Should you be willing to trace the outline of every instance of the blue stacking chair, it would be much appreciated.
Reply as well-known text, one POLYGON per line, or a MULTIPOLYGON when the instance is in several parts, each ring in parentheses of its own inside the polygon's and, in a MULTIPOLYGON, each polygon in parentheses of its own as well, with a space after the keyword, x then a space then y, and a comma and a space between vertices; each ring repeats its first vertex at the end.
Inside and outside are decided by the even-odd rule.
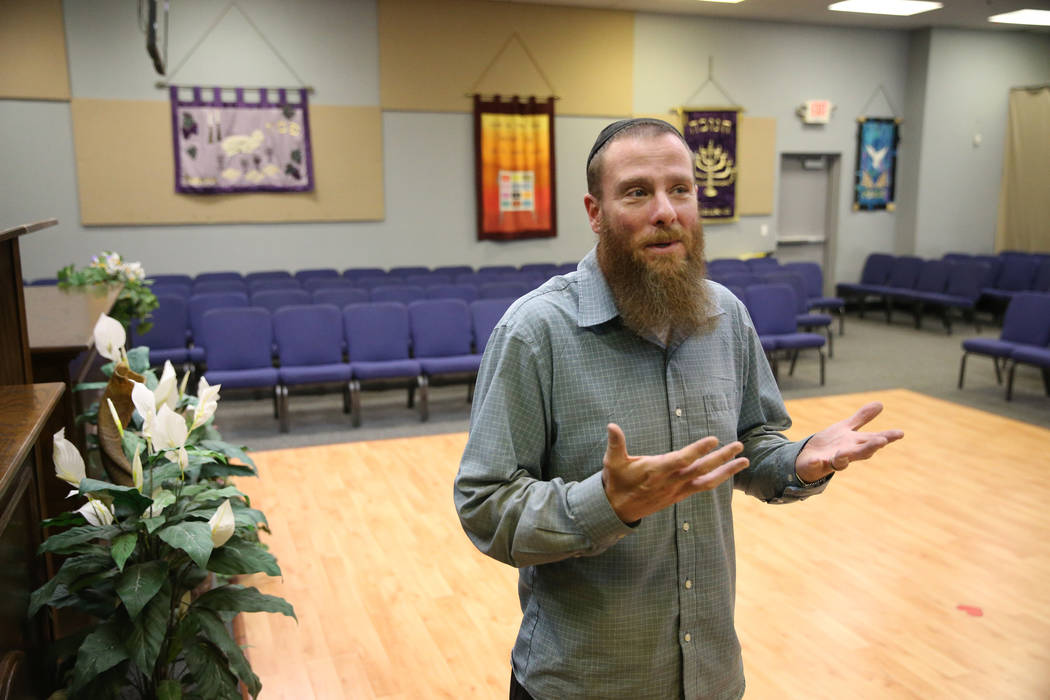
POLYGON ((303 287, 299 281, 289 276, 286 278, 262 278, 249 280, 248 285, 248 289, 249 293, 254 293, 258 291, 278 289, 302 289, 303 287))
POLYGON ((185 285, 192 287, 194 279, 189 274, 157 274, 148 276, 147 280, 151 281, 155 284, 160 283, 171 283, 185 285))
POLYGON ((475 271, 470 265, 446 265, 446 266, 433 267, 433 272, 446 275, 453 279, 459 274, 469 273, 475 271))
POLYGON ((312 292, 318 289, 329 288, 345 288, 354 286, 354 281, 341 276, 322 276, 318 277, 307 277, 301 280, 301 287, 308 292, 312 292))
POLYGON ((747 307, 762 345, 770 360, 774 378, 778 375, 778 353, 782 351, 788 354, 791 360, 789 375, 793 373, 799 352, 804 349, 816 349, 819 355, 819 377, 821 387, 825 382, 825 362, 823 348, 826 338, 818 333, 798 332, 796 320, 798 304, 793 286, 781 283, 767 283, 747 287, 745 294, 747 307))
POLYGON ((478 288, 479 298, 484 299, 516 299, 532 289, 531 285, 520 282, 511 281, 507 282, 489 282, 481 284, 478 288))
POLYGON ((439 284, 448 284, 452 283, 452 275, 443 273, 434 272, 430 272, 425 274, 419 274, 405 275, 401 280, 402 284, 426 287, 439 284))
POLYGON ((981 295, 981 284, 986 275, 987 264, 972 260, 960 260, 949 264, 946 287, 942 293, 926 292, 920 295, 916 293, 924 307, 929 306, 939 307, 942 311, 942 319, 948 334, 952 332, 952 311, 958 309, 973 322, 979 333, 980 327, 975 311, 977 303, 981 295))
POLYGON ((778 260, 774 257, 770 256, 765 257, 751 258, 744 261, 749 271, 756 274, 762 274, 767 272, 779 270, 781 266, 778 260))
POLYGON ((537 277, 542 276, 545 280, 557 274, 558 265, 551 263, 531 263, 521 265, 519 269, 521 273, 526 273, 537 277))
POLYGON ((273 313, 273 325, 279 363, 278 380, 280 426, 281 432, 287 432, 289 422, 288 387, 319 386, 339 384, 344 396, 344 411, 350 412, 350 391, 351 367, 342 359, 344 338, 342 313, 336 306, 323 304, 300 306, 285 306, 273 313))
POLYGON ((339 272, 333 268, 313 268, 311 269, 304 269, 296 271, 293 276, 301 282, 301 283, 308 279, 323 277, 339 277, 339 272))
POLYGON ((565 262, 567 263, 562 263, 557 266, 556 273, 558 275, 562 275, 569 274, 576 271, 578 268, 579 262, 565 262))
POLYGON ((377 267, 359 267, 355 268, 349 268, 343 271, 342 275, 345 279, 355 280, 361 277, 370 276, 385 276, 387 273, 385 269, 377 267))
POLYGON ((1010 402, 1012 398, 1015 370, 1019 364, 1035 366, 1041 370, 1046 394, 1050 397, 1050 348, 1029 346, 1015 348, 1011 354, 1006 389, 1006 400, 1010 402))
POLYGON ((364 289, 353 287, 343 287, 339 288, 324 288, 315 290, 312 295, 314 304, 331 304, 341 309, 349 304, 369 302, 369 291, 364 289))
POLYGON ((241 273, 234 271, 220 271, 216 272, 207 272, 197 274, 193 280, 194 285, 203 282, 228 281, 238 281, 245 282, 244 278, 241 273))
POLYGON ((959 390, 963 387, 967 356, 975 354, 991 357, 993 361, 997 383, 1002 384, 1001 369, 1009 363, 1015 350, 1026 348, 1045 348, 1050 342, 1050 294, 1033 292, 1020 292, 1011 299, 1006 309, 999 338, 969 338, 962 342, 963 354, 961 360, 958 384, 959 390))
POLYGON ((145 333, 138 333, 137 328, 138 324, 132 324, 132 346, 148 346, 150 367, 161 367, 166 360, 180 366, 184 372, 189 371, 192 364, 204 360, 204 354, 202 348, 190 348, 187 343, 189 335, 189 316, 187 300, 180 295, 157 295, 158 305, 151 313, 152 328, 145 333))
POLYGON ((472 398, 474 385, 482 356, 471 353, 472 333, 472 323, 469 308, 466 302, 456 299, 429 299, 413 302, 408 306, 414 355, 422 370, 420 386, 420 411, 423 421, 428 418, 428 386, 437 384, 464 383, 468 385, 468 402, 472 398))
POLYGON ((244 280, 224 279, 217 279, 213 280, 196 281, 192 288, 192 294, 197 294, 227 292, 242 292, 247 293, 248 289, 248 285, 244 280))
POLYGON ((478 268, 478 273, 489 277, 494 277, 498 278, 508 274, 512 274, 518 272, 517 268, 512 265, 483 265, 478 268))
POLYGON ((793 289, 796 306, 796 326, 806 331, 811 331, 816 328, 822 328, 827 335, 828 343, 828 357, 833 359, 833 333, 831 329, 832 319, 830 315, 815 312, 809 309, 806 299, 806 290, 804 278, 796 273, 786 271, 782 272, 768 272, 765 276, 765 282, 772 283, 788 284, 793 289))
POLYGON ((397 279, 384 274, 385 275, 369 275, 357 277, 352 280, 352 286, 371 290, 370 289, 381 286, 386 286, 397 283, 397 279))
POLYGON ((426 298, 425 289, 421 286, 398 284, 388 284, 374 287, 370 291, 370 300, 374 302, 391 301, 407 304, 413 301, 426 298))
POLYGON ((174 282, 157 282, 150 286, 150 290, 155 296, 168 295, 179 296, 187 300, 192 293, 192 285, 174 282))
POLYGON ((472 284, 436 284, 426 287, 426 294, 427 298, 435 299, 446 298, 457 298, 469 302, 479 299, 478 288, 472 284))
POLYGON ((487 346, 487 342, 495 327, 514 301, 510 299, 489 298, 473 301, 469 305, 471 315, 473 344, 476 354, 482 354, 487 346))
POLYGON ((415 389, 422 385, 422 372, 420 363, 410 357, 411 334, 408 309, 402 304, 395 301, 348 305, 343 311, 345 339, 351 372, 350 397, 352 426, 357 427, 361 422, 360 392, 364 389, 382 389, 404 387, 408 388, 408 408, 413 406, 415 389))
POLYGON ((815 310, 833 313, 838 316, 840 337, 844 334, 845 302, 843 298, 832 296, 824 296, 824 277, 820 263, 809 261, 796 261, 786 263, 781 266, 784 270, 801 275, 805 281, 805 286, 808 308, 815 310))
POLYGON ((242 292, 217 292, 217 293, 192 294, 188 301, 190 333, 194 346, 202 346, 198 339, 202 329, 203 315, 210 310, 220 308, 235 308, 249 306, 248 296, 242 292))
POLYGON ((272 313, 286 306, 295 306, 312 304, 312 295, 307 290, 287 288, 289 289, 263 289, 252 294, 250 298, 251 305, 265 308, 272 313))
POLYGON ((266 270, 264 271, 257 271, 246 273, 244 276, 245 280, 250 284, 257 281, 264 280, 290 280, 294 278, 288 270, 266 270))
POLYGON ((206 370, 204 375, 210 385, 223 384, 223 391, 235 389, 268 389, 272 391, 275 418, 282 419, 278 387, 278 372, 272 362, 273 330, 270 312, 263 307, 214 308, 204 313, 201 322, 200 341, 206 352, 206 370))
POLYGON ((742 274, 748 274, 752 272, 745 261, 733 258, 716 258, 707 262, 707 269, 709 274, 714 277, 719 277, 724 275, 737 273, 742 274))
POLYGON ((863 317, 867 298, 873 295, 881 295, 881 288, 887 283, 895 257, 889 254, 877 253, 871 253, 866 257, 859 282, 853 283, 841 282, 836 285, 836 295, 845 299, 856 299, 859 307, 859 315, 863 317))
POLYGON ((402 280, 408 276, 426 275, 430 272, 430 268, 425 266, 395 266, 390 269, 388 274, 392 277, 402 280))
POLYGON ((912 305, 915 329, 921 328, 921 320, 926 300, 934 295, 945 293, 951 267, 950 263, 942 259, 930 259, 922 262, 913 287, 892 292, 887 295, 888 305, 887 312, 889 320, 894 302, 900 302, 912 305))
POLYGON ((1050 292, 1050 258, 1045 258, 1040 260, 1032 284, 1032 291, 1050 292))

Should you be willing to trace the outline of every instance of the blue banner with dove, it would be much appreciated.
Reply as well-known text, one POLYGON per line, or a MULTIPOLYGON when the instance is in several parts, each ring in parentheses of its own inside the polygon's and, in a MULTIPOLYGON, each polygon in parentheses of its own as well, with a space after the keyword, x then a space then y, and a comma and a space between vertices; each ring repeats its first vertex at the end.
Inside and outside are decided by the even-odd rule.
POLYGON ((894 118, 859 118, 856 175, 854 193, 854 210, 894 210, 896 157, 899 137, 898 120, 894 118))

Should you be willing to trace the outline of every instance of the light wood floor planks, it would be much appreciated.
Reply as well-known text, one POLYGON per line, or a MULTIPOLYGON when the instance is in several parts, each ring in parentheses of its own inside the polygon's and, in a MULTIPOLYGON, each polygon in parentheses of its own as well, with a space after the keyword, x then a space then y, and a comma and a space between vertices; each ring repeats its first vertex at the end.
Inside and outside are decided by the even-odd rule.
MULTIPOLYGON (((907 436, 870 463, 859 463, 835 478, 825 495, 791 506, 768 506, 738 494, 734 501, 738 560, 737 627, 743 644, 749 698, 1048 698, 1050 687, 1050 431, 906 391, 899 390, 791 401, 792 437, 801 437, 847 415, 873 397, 886 403, 886 412, 874 425, 903 428, 907 436)), ((259 453, 254 455, 262 477, 238 482, 268 516, 274 534, 265 538, 283 569, 283 580, 257 575, 243 582, 292 601, 300 620, 259 613, 240 616, 249 656, 263 683, 262 699, 506 698, 510 647, 519 621, 515 571, 477 553, 462 532, 452 505, 451 486, 466 435, 455 434, 259 453)))

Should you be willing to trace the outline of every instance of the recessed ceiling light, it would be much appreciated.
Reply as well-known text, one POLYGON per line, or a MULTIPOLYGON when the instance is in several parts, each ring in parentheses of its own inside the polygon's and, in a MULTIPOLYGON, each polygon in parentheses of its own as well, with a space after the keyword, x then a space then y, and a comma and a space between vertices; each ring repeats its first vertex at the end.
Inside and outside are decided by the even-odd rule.
POLYGON ((730 3, 738 3, 744 1, 742 0, 700 0, 698 1, 705 2, 709 2, 730 3))
POLYGON ((828 5, 828 9, 835 11, 904 16, 909 16, 942 8, 944 3, 919 0, 845 0, 828 5))
POLYGON ((1022 9, 1016 11, 990 16, 989 21, 993 22, 1017 24, 1031 25, 1050 26, 1050 11, 1030 9, 1022 9))

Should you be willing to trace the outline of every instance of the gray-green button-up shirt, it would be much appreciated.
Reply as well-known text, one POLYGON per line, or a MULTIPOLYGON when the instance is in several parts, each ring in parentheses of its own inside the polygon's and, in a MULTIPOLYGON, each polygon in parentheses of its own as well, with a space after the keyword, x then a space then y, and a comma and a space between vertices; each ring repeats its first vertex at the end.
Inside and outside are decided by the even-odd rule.
POLYGON ((794 462, 802 444, 788 441, 779 432, 791 424, 746 310, 728 290, 709 281, 715 321, 706 330, 664 346, 624 328, 592 249, 574 273, 554 278, 513 304, 490 336, 478 377, 469 437, 455 484, 455 502, 467 535, 482 552, 520 569, 518 590, 524 618, 511 657, 516 678, 537 700, 585 698, 740 698, 744 685, 740 646, 734 629, 735 559, 731 504, 733 486, 770 503, 796 500, 823 490, 827 479, 805 488, 795 477, 794 462), (624 429, 629 455, 662 454, 712 434, 723 444, 739 439, 752 466, 712 491, 698 493, 629 527, 618 519, 607 500, 600 477, 610 421, 624 429))

